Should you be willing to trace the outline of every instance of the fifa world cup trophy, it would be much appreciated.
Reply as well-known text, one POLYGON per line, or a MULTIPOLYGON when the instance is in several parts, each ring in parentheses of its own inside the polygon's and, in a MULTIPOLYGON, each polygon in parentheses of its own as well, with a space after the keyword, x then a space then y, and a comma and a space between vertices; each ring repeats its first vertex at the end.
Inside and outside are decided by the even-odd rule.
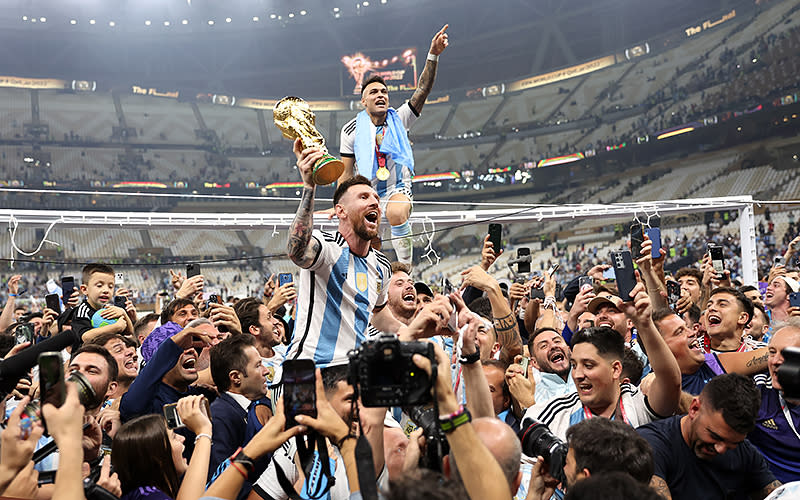
POLYGON ((274 124, 280 129, 284 137, 293 140, 300 138, 304 148, 317 147, 323 150, 325 154, 313 167, 313 182, 318 185, 327 185, 336 181, 345 169, 342 161, 328 154, 324 138, 315 127, 315 116, 307 102, 298 97, 287 96, 275 104, 273 111, 274 124))

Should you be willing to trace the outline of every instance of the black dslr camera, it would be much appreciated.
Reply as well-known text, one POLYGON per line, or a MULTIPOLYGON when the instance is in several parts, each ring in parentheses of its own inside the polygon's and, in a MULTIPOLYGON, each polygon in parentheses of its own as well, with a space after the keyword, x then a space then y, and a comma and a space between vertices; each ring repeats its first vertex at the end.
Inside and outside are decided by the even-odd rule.
POLYGON ((432 401, 431 391, 431 378, 413 363, 412 358, 414 354, 420 354, 430 359, 432 363, 436 363, 433 346, 429 343, 416 341, 402 342, 393 334, 381 334, 364 342, 356 349, 349 353, 350 367, 348 380, 351 385, 358 388, 362 403, 366 407, 409 406, 421 405, 432 401))
POLYGON ((545 464, 549 466, 549 471, 551 476, 558 480, 563 484, 566 480, 564 470, 568 449, 568 445, 553 435, 547 426, 535 419, 528 418, 523 421, 518 435, 521 441, 522 451, 525 455, 532 457, 542 456, 545 464))

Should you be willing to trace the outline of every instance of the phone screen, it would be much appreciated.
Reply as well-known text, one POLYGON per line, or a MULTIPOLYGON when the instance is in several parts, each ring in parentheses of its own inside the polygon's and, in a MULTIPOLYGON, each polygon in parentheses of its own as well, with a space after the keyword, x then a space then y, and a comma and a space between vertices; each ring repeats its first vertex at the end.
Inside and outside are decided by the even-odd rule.
POLYGON ((284 405, 287 423, 287 428, 297 425, 295 416, 302 414, 317 417, 316 404, 315 366, 312 360, 289 360, 283 363, 284 405))
POLYGON ((38 359, 39 367, 39 375, 42 393, 41 401, 59 407, 63 404, 66 398, 66 390, 64 373, 64 369, 60 353, 56 352, 45 352, 40 354, 38 359))
POLYGON ((188 264, 186 268, 187 274, 187 278, 189 278, 200 275, 201 274, 200 269, 200 265, 198 264, 188 264))
POLYGON ((724 263, 723 250, 721 246, 713 246, 709 245, 708 249, 714 270, 718 275, 722 274, 724 270, 724 263))
POLYGON ((639 222, 635 222, 630 225, 631 256, 635 260, 641 257, 641 246, 644 239, 643 234, 642 226, 639 222))
POLYGON ((670 307, 674 309, 675 306, 680 298, 680 283, 673 281, 667 281, 666 285, 667 289, 667 299, 670 307))
POLYGON ((122 287, 124 284, 123 273, 119 272, 115 274, 115 286, 118 287, 122 287))
POLYGON ((45 298, 46 307, 55 311, 59 314, 61 311, 61 306, 59 298, 57 294, 47 294, 45 298))
POLYGON ((489 240, 492 244, 496 256, 502 249, 502 225, 500 224, 493 223, 489 225, 488 233, 489 235, 489 240))
POLYGON ((278 277, 278 281, 279 287, 284 285, 287 283, 292 283, 293 281, 293 275, 290 273, 280 273, 278 277))
POLYGON ((184 427, 184 425, 177 411, 177 403, 171 403, 163 405, 163 411, 166 422, 169 429, 174 429, 184 427))
MULTIPOLYGON (((531 267, 530 261, 526 262, 521 262, 517 263, 517 272, 520 274, 526 274, 530 273, 531 267)), ((526 256, 530 256, 530 249, 525 247, 517 248, 517 258, 521 258, 526 256)))
POLYGON ((588 289, 589 290, 593 289, 593 278, 589 276, 580 276, 578 283, 580 292, 581 291, 588 289))
POLYGON ((63 304, 66 305, 74 291, 74 278, 70 276, 66 276, 61 278, 62 298, 63 304))

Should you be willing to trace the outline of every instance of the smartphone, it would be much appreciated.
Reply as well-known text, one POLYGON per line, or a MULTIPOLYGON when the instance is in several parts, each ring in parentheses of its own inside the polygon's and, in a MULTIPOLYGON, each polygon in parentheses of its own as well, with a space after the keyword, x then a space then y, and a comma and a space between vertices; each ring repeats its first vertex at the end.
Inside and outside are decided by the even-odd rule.
POLYGON ((555 264, 549 268, 548 273, 548 274, 551 278, 554 274, 559 268, 560 267, 559 264, 555 264))
POLYGON ((186 268, 187 278, 189 278, 200 275, 201 273, 199 264, 187 264, 186 268))
POLYGON ((659 227, 651 227, 646 229, 646 233, 648 237, 652 242, 651 255, 652 259, 657 259, 661 257, 660 251, 661 247, 661 233, 659 227))
POLYGON ((63 361, 59 352, 50 351, 41 353, 38 358, 39 372, 39 377, 41 389, 41 404, 50 403, 57 407, 62 406, 66 398, 66 390, 63 361))
POLYGON ((296 415, 308 415, 312 417, 317 417, 316 402, 315 367, 313 360, 303 359, 287 360, 283 364, 284 408, 286 419, 286 428, 298 425, 295 419, 296 415))
POLYGON ((70 276, 66 276, 61 278, 62 298, 62 303, 66 306, 71 296, 74 291, 75 287, 74 277, 70 276))
POLYGON ((280 287, 288 283, 292 283, 293 281, 293 275, 290 273, 280 273, 278 276, 278 283, 279 287, 280 287))
POLYGON ((593 278, 589 276, 580 276, 578 282, 579 289, 580 291, 587 290, 592 290, 593 288, 593 278))
POLYGON ((615 271, 613 267, 612 267, 603 271, 603 279, 605 280, 612 281, 616 279, 615 271))
POLYGON ((17 326, 14 331, 15 345, 24 344, 22 343, 29 342, 32 346, 34 342, 34 323, 27 323, 22 323, 17 326))
POLYGON ((623 301, 628 302, 634 300, 629 294, 636 285, 636 281, 631 253, 627 251, 611 252, 613 268, 614 268, 619 296, 623 301))
POLYGON ((798 292, 791 292, 789 295, 789 301, 790 307, 800 307, 800 293, 798 292))
MULTIPOLYGON (((526 262, 517 262, 517 274, 526 274, 530 273, 531 269, 531 265, 529 260, 526 262)), ((530 248, 523 247, 517 249, 517 258, 523 258, 530 255, 530 248)))
POLYGON ((659 215, 655 215, 651 217, 650 217, 648 221, 648 224, 650 228, 660 228, 661 219, 659 215))
MULTIPOLYGON (((162 408, 168 429, 173 429, 180 428, 185 426, 180 417, 177 410, 177 403, 172 403, 164 404, 162 408)), ((207 398, 203 397, 201 401, 201 410, 210 420, 211 418, 210 407, 207 398)))
POLYGON ((783 257, 781 256, 776 256, 774 259, 774 264, 775 266, 782 265, 780 266, 785 266, 785 262, 783 257))
POLYGON ((46 307, 55 311, 60 314, 61 312, 61 304, 59 298, 57 294, 49 294, 45 296, 45 301, 46 307))
POLYGON ((709 244, 708 247, 708 252, 710 256, 712 262, 713 270, 717 273, 717 277, 721 277, 723 275, 724 267, 724 263, 723 248, 717 245, 713 245, 709 244))
POLYGON ((118 287, 122 287, 124 284, 123 273, 119 272, 115 273, 115 286, 118 287))
POLYGON ((123 309, 127 308, 126 307, 126 304, 127 298, 124 296, 115 296, 114 299, 114 305, 123 309))
POLYGON ((523 371, 523 375, 527 378, 528 368, 530 362, 530 358, 528 357, 523 357, 520 362, 520 364, 522 367, 523 371))
POLYGON ((489 240, 492 243, 495 254, 497 256, 502 249, 502 225, 495 223, 491 223, 488 228, 489 240))
POLYGON ((442 278, 442 283, 441 288, 443 296, 444 295, 448 295, 454 292, 455 288, 450 281, 446 278, 442 278))
POLYGON ((641 246, 644 240, 643 233, 642 225, 638 222, 633 222, 630 226, 630 230, 631 254, 634 259, 637 259, 641 257, 641 246))
POLYGON ((681 295, 681 290, 680 285, 677 281, 666 281, 667 294, 667 298, 668 304, 670 308, 674 309, 681 295))

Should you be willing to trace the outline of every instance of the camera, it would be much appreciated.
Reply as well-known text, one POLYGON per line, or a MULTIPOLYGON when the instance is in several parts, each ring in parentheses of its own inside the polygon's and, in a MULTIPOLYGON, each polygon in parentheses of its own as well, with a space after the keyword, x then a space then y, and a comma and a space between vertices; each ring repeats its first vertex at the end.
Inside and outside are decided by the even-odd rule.
POLYGON ((446 437, 439 424, 439 415, 438 410, 435 404, 431 403, 427 404, 404 408, 404 410, 409 417, 418 427, 423 429, 423 433, 426 440, 425 453, 419 457, 419 467, 442 472, 442 465, 443 457, 449 453, 450 449, 446 437))
POLYGON ((777 377, 784 394, 787 399, 800 399, 800 348, 794 347, 787 347, 781 350, 784 361, 777 371, 777 377))
MULTIPOLYGON (((98 396, 84 374, 76 371, 66 378, 66 381, 75 383, 78 391, 79 402, 86 408, 95 408, 99 405, 98 396)), ((38 400, 33 400, 28 403, 23 410, 20 416, 20 426, 25 437, 29 434, 34 424, 42 421, 41 407, 42 403, 38 400)))
POLYGON ((33 323, 21 323, 14 329, 15 346, 26 342, 33 344, 34 338, 34 327, 33 323))
POLYGON ((547 426, 538 420, 531 418, 527 418, 523 421, 519 435, 523 453, 528 456, 533 457, 541 456, 545 464, 549 466, 549 471, 551 476, 558 480, 563 484, 566 480, 564 470, 568 449, 568 445, 553 435, 547 426))
POLYGON ((393 334, 381 334, 362 343, 361 346, 349 353, 350 366, 348 380, 351 385, 358 388, 362 403, 366 407, 407 406, 423 405, 432 401, 430 390, 432 382, 430 377, 413 363, 412 358, 414 354, 419 354, 428 358, 432 364, 436 363, 433 346, 429 343, 416 341, 402 342, 393 334))

